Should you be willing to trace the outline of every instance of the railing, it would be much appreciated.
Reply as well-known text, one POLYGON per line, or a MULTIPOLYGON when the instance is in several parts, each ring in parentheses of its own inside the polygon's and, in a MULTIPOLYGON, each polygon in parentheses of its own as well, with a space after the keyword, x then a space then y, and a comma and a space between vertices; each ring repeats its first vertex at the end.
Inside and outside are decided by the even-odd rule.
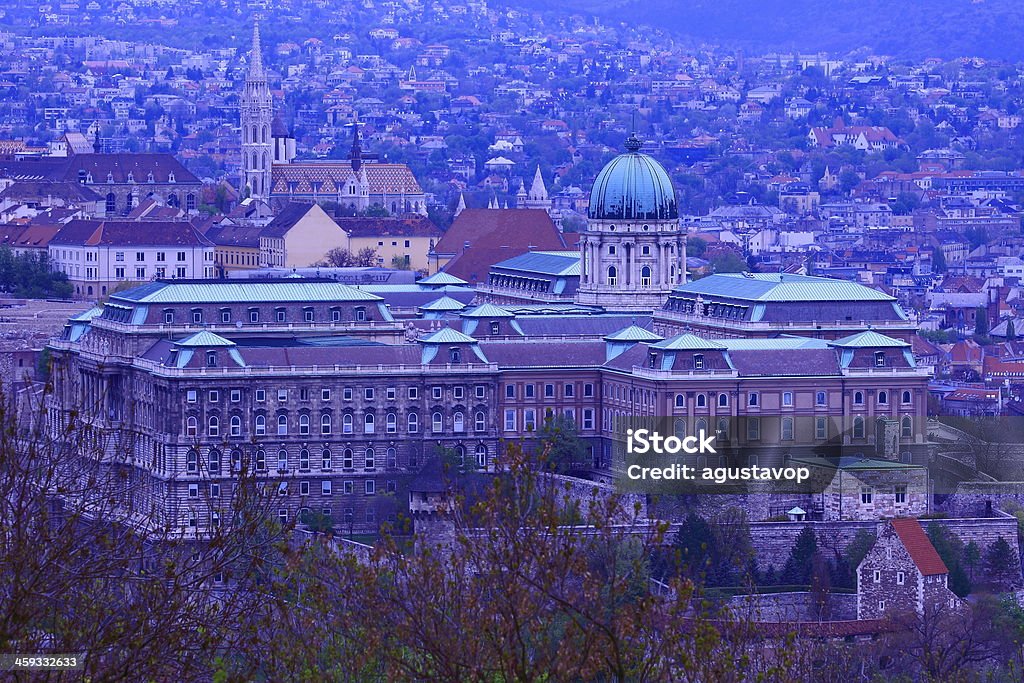
POLYGON ((444 370, 445 374, 468 374, 497 371, 497 364, 482 363, 459 365, 407 365, 403 364, 393 365, 382 364, 372 365, 346 365, 276 366, 247 366, 205 367, 187 368, 167 367, 151 360, 136 358, 134 362, 137 366, 165 376, 196 376, 205 377, 249 375, 294 374, 313 375, 334 375, 344 372, 360 373, 421 374, 444 370))
POLYGON ((870 328, 876 330, 901 330, 916 329, 916 324, 910 320, 875 320, 869 321, 859 320, 842 320, 830 321, 818 320, 794 322, 788 321, 764 321, 756 322, 724 317, 698 315, 665 309, 661 309, 654 313, 656 319, 662 319, 708 325, 721 325, 739 329, 759 330, 768 329, 778 330, 793 329, 827 329, 834 328, 864 330, 870 328))
POLYGON ((657 378, 670 378, 689 377, 702 378, 714 376, 715 377, 738 377, 737 371, 729 369, 700 369, 678 370, 664 370, 654 369, 638 366, 633 366, 631 371, 633 375, 642 377, 657 378))
POLYGON ((890 366, 882 367, 872 366, 870 367, 851 367, 844 369, 843 374, 848 375, 909 375, 927 377, 933 376, 933 369, 924 367, 906 367, 890 366))
POLYGON ((278 332, 296 331, 355 330, 362 329, 396 331, 404 332, 405 327, 402 321, 379 321, 375 320, 357 321, 266 323, 248 323, 242 322, 241 326, 235 324, 217 323, 182 324, 178 325, 164 323, 144 325, 134 325, 96 317, 90 323, 97 327, 126 332, 136 331, 178 333, 183 333, 204 331, 219 332, 224 334, 251 333, 255 331, 278 332))

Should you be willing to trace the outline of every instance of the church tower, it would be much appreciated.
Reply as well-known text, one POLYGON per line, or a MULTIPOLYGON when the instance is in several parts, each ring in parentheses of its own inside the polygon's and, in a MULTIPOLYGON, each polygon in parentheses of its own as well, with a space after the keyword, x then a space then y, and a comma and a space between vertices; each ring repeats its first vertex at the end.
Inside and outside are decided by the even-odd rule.
POLYGON ((680 228, 677 203, 673 185, 663 166, 650 156, 640 152, 641 142, 633 133, 625 142, 626 151, 607 164, 597 176, 590 197, 587 228, 580 241, 581 257, 581 281, 575 298, 578 304, 600 306, 609 311, 653 311, 662 307, 672 289, 686 281, 686 257, 685 238, 680 228))
POLYGON ((538 163, 530 190, 526 199, 525 207, 533 209, 542 209, 550 212, 552 205, 547 189, 545 185, 539 164, 538 163))
POLYGON ((262 61, 259 26, 256 22, 253 31, 253 43, 241 102, 242 160, 242 186, 243 194, 247 188, 250 197, 264 201, 269 201, 271 186, 271 173, 274 151, 271 131, 273 118, 272 99, 262 61))

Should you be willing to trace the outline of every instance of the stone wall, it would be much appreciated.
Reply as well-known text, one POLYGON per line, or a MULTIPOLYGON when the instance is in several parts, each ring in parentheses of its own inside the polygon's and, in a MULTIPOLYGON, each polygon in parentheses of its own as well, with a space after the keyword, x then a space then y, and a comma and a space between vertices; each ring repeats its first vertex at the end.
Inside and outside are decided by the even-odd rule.
POLYGON ((564 507, 571 505, 577 505, 583 521, 585 521, 593 503, 606 504, 610 499, 618 497, 621 504, 617 521, 627 523, 634 519, 647 519, 648 513, 645 495, 637 494, 619 493, 614 485, 610 484, 585 480, 575 477, 547 473, 541 475, 539 483, 542 486, 546 484, 555 487, 558 494, 557 499, 563 502, 564 507))
POLYGON ((830 593, 824 612, 820 613, 815 609, 810 592, 788 592, 784 593, 744 595, 733 596, 727 603, 727 607, 739 617, 748 617, 758 622, 799 622, 824 620, 831 621, 842 621, 857 619, 857 598, 856 594, 830 593))
MULTIPOLYGON (((763 570, 770 566, 778 569, 784 565, 796 541, 797 536, 804 527, 810 527, 814 532, 820 549, 828 553, 834 552, 843 553, 859 530, 863 530, 875 535, 878 528, 878 522, 757 522, 749 524, 755 556, 755 561, 759 569, 763 570)), ((946 527, 965 544, 975 541, 984 556, 993 542, 1003 536, 1020 558, 1017 530, 1017 520, 1011 516, 997 511, 995 518, 921 519, 921 524, 927 531, 932 524, 946 527)), ((1015 577, 1006 577, 1005 584, 1021 583, 1020 573, 1015 577)))
POLYGON ((941 495, 936 496, 935 509, 955 517, 974 517, 991 515, 993 509, 1002 509, 1007 502, 1012 502, 1024 508, 1024 482, 1003 482, 961 481, 957 485, 954 493, 945 496, 941 495))

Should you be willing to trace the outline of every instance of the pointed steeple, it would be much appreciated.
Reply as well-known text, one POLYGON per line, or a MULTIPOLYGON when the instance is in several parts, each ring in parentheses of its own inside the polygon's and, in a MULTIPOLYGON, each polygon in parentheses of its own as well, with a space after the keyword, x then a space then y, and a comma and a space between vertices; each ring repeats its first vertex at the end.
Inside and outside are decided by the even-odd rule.
POLYGON ((360 140, 358 114, 356 111, 353 116, 353 140, 350 155, 351 165, 354 172, 359 172, 362 164, 362 154, 360 140))
POLYGON ((454 212, 454 216, 456 217, 464 211, 467 207, 464 195, 465 194, 460 192, 459 200, 454 212))
POLYGON ((261 44, 258 20, 255 20, 253 27, 252 49, 250 55, 248 74, 250 80, 262 79, 264 76, 264 70, 261 52, 261 44))
POLYGON ((532 201, 541 201, 546 202, 549 198, 548 193, 543 178, 539 164, 538 164, 536 168, 535 174, 529 195, 532 201))

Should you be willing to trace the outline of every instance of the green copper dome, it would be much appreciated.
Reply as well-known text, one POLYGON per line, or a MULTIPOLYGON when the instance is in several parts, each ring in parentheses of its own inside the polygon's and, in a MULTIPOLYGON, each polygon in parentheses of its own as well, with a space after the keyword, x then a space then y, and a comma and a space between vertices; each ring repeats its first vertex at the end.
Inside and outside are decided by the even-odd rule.
POLYGON ((591 219, 602 220, 661 220, 678 218, 678 210, 673 185, 663 166, 650 156, 639 152, 641 142, 632 134, 626 141, 626 153, 619 155, 605 166, 597 176, 591 194, 588 214, 591 219))

